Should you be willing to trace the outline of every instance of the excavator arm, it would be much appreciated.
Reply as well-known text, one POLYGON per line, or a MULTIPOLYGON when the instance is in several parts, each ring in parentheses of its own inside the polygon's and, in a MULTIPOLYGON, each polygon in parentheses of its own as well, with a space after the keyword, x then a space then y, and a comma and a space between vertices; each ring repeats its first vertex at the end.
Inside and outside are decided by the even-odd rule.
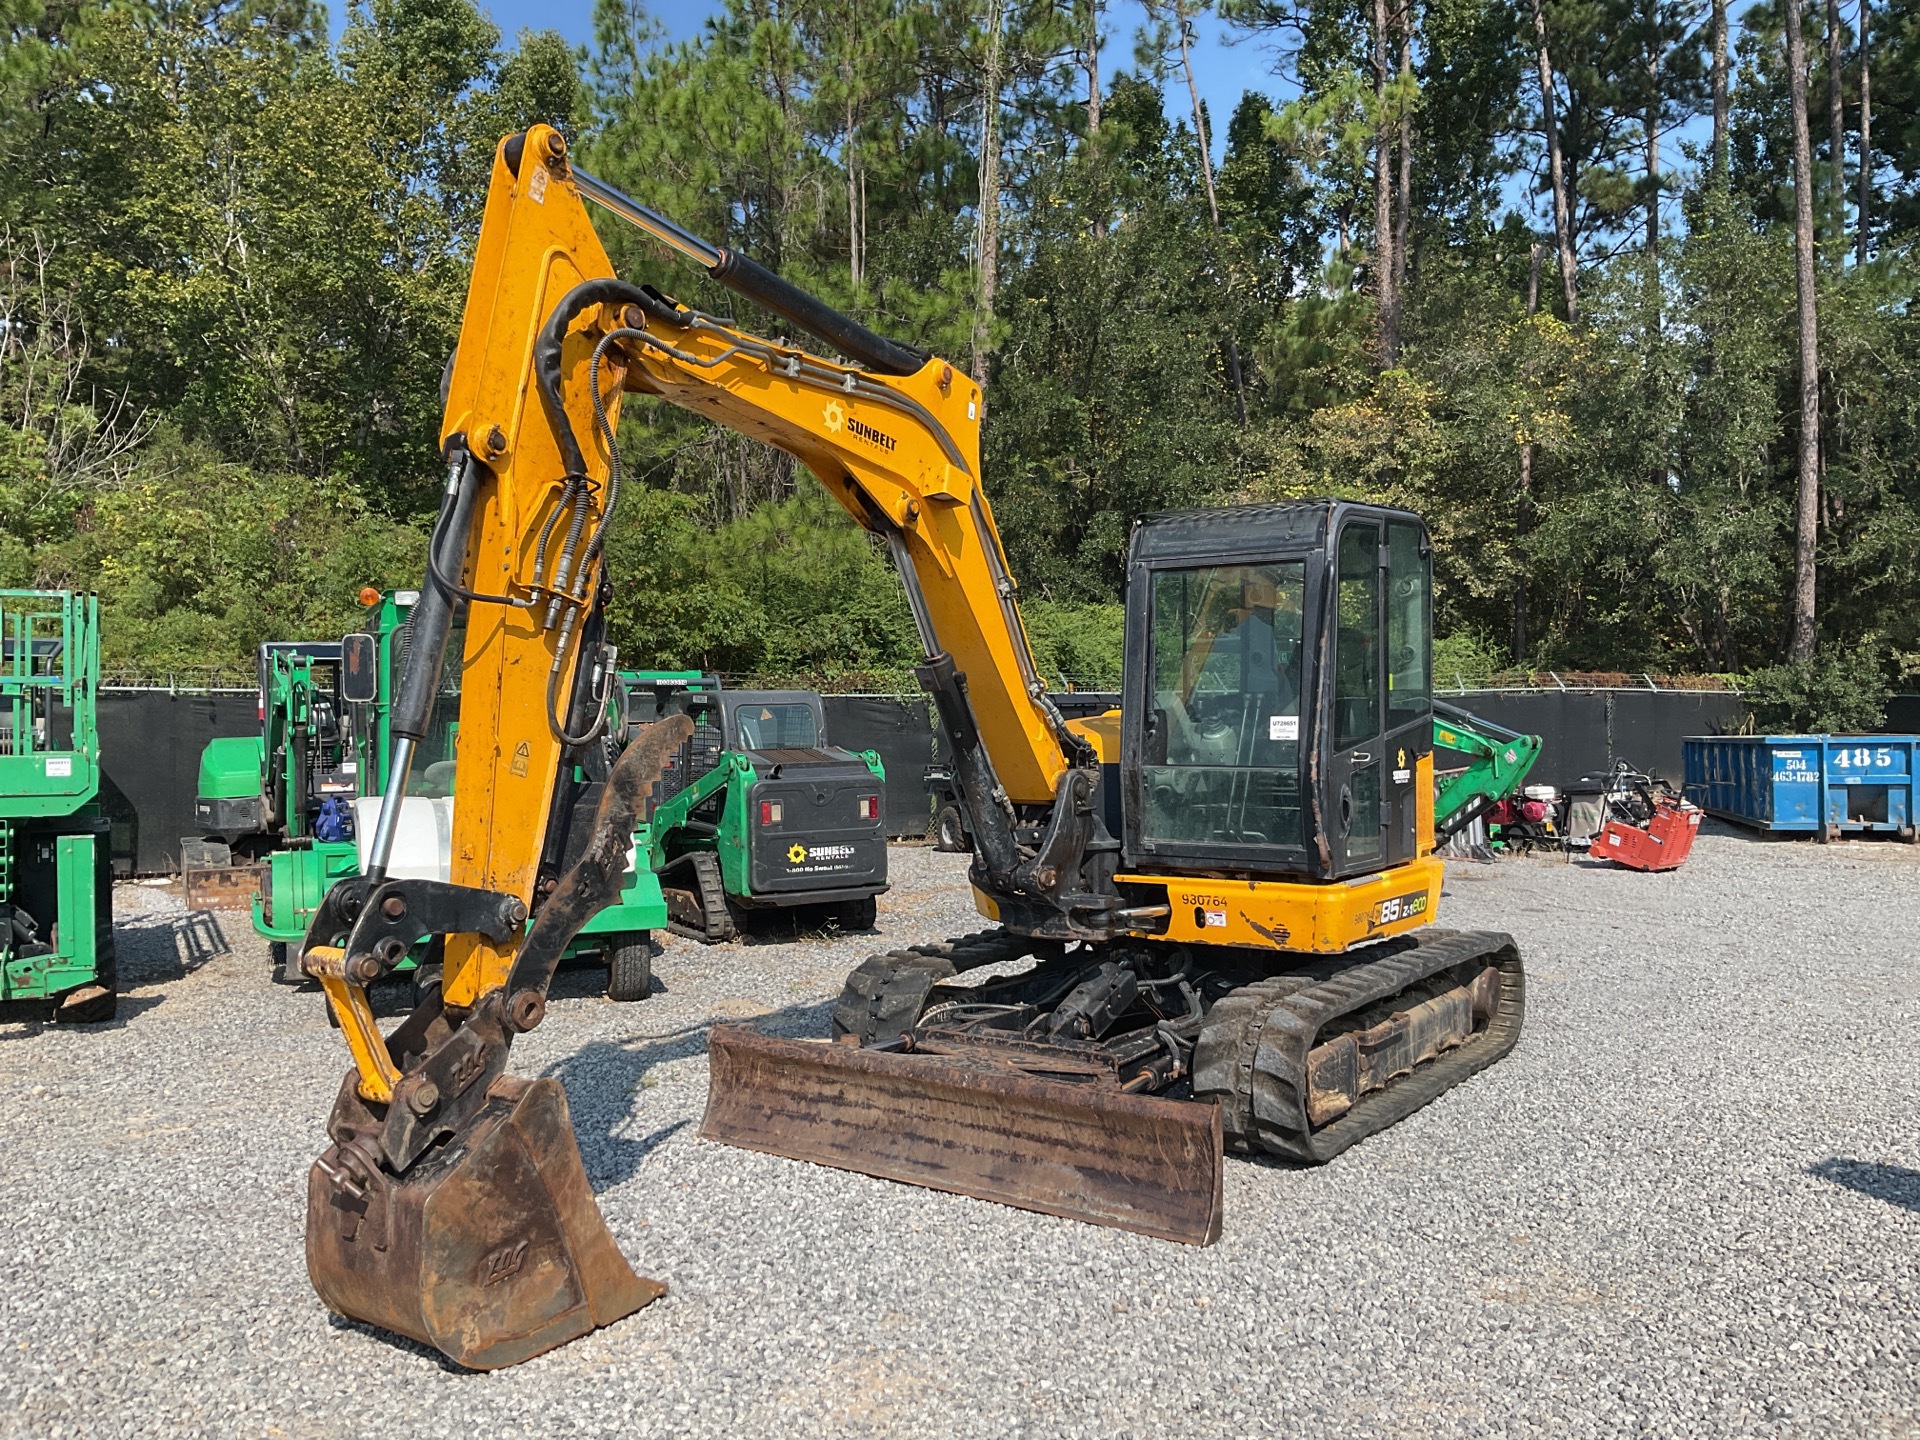
POLYGON ((1045 813, 1083 744, 1047 701, 1022 630, 1006 559, 978 478, 981 396, 970 378, 868 331, 740 256, 708 245, 571 166, 561 135, 540 125, 498 147, 440 435, 447 476, 392 712, 393 756, 366 872, 335 887, 318 910, 304 945, 304 968, 322 984, 353 1057, 309 1184, 308 1259, 315 1286, 334 1309, 422 1339, 471 1367, 513 1363, 627 1313, 660 1292, 625 1266, 591 1201, 557 1081, 518 1081, 505 1072, 512 1039, 540 1024, 557 960, 586 920, 616 896, 635 824, 650 816, 657 780, 692 728, 684 715, 660 720, 624 750, 605 785, 582 860, 556 874, 557 776, 600 738, 613 655, 602 641, 604 540, 624 479, 617 441, 622 394, 651 394, 781 447, 804 462, 859 523, 885 538, 900 565, 940 701, 973 738, 960 762, 976 824, 1004 879, 1033 859, 1013 828, 1045 813), (615 277, 582 195, 641 225, 715 278, 863 364, 844 363, 751 335, 722 320, 615 277), (465 614, 450 881, 395 879, 386 873, 417 747, 426 737, 451 637, 465 614), (423 936, 445 937, 444 986, 389 1036, 379 1032, 367 993, 423 936))
MULTIPOLYGON (((859 525, 888 544, 903 582, 927 660, 918 670, 953 744, 956 779, 976 842, 975 886, 988 913, 1033 934, 1092 939, 1122 927, 1122 900, 1110 883, 1116 846, 1093 811, 1099 727, 1067 722, 1045 692, 1018 609, 1017 591, 980 477, 981 397, 978 387, 950 364, 875 334, 741 256, 701 240, 562 159, 539 184, 547 216, 567 215, 565 230, 585 222, 584 197, 639 227, 732 290, 851 359, 836 360, 760 336, 661 292, 604 275, 584 279, 557 302, 533 358, 535 377, 556 416, 561 392, 599 394, 609 416, 618 391, 652 396, 781 449, 801 461, 859 525), (565 362, 575 339, 588 354, 587 376, 565 362)), ((577 443, 599 442, 616 478, 619 465, 612 421, 577 443)))

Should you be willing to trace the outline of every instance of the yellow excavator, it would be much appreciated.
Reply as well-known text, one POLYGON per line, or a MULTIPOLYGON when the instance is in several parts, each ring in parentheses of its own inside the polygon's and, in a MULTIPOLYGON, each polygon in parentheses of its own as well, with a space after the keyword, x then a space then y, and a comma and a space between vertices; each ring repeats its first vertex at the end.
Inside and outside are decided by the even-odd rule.
MULTIPOLYGON (((811 1043, 716 1027, 703 1136, 734 1144, 1197 1244, 1218 1236, 1225 1148, 1322 1163, 1505 1055, 1518 1040, 1525 998, 1521 959, 1508 935, 1434 930, 1443 866, 1433 852, 1430 541, 1414 514, 1341 501, 1242 506, 1141 517, 1129 539, 1123 706, 1094 719, 1063 720, 1036 670, 979 470, 980 389, 953 365, 876 334, 737 253, 701 240, 572 164, 560 133, 538 125, 498 146, 442 422, 447 481, 394 715, 390 788, 365 872, 330 892, 304 945, 353 1054, 309 1182, 307 1253, 314 1286, 335 1311, 423 1340, 469 1368, 513 1364, 630 1313, 664 1291, 627 1266, 594 1204, 559 1083, 507 1073, 512 1040, 540 1023, 556 961, 585 919, 617 895, 633 831, 691 729, 684 715, 639 730, 584 808, 554 798, 564 762, 607 739, 604 537, 623 482, 617 436, 622 394, 652 395, 787 451, 892 552, 927 656, 917 675, 936 703, 975 847, 969 878, 987 930, 874 957, 854 971, 832 1013, 832 1035, 811 1043), (456 616, 463 613, 460 755, 449 882, 389 877, 392 830, 456 616), (590 200, 843 359, 825 358, 616 277, 585 207, 590 200), (390 1035, 376 1028, 365 992, 424 936, 445 937, 444 981, 390 1035)), ((804 846, 804 816, 760 816, 782 845, 804 846)))

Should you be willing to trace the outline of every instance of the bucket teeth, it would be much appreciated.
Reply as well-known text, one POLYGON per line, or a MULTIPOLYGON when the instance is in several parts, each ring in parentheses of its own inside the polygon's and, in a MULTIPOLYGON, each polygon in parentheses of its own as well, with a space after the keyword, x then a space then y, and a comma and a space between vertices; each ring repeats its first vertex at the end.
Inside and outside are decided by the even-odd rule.
POLYGON ((1222 1218, 1222 1131, 1218 1107, 1124 1093, 1108 1086, 1070 1083, 959 1057, 911 1055, 768 1036, 744 1026, 722 1026, 709 1034, 711 1082, 701 1136, 728 1144, 1177 1241, 1207 1245, 1219 1236, 1222 1218))

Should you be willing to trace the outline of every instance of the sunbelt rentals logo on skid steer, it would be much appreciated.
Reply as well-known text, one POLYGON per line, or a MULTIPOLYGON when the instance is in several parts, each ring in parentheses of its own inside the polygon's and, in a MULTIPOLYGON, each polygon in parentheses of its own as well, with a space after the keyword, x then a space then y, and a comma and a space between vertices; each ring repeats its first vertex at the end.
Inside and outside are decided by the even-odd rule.
POLYGON ((811 847, 796 841, 789 848, 785 855, 791 865, 797 867, 810 865, 814 868, 834 868, 832 862, 851 860, 856 856, 856 847, 850 844, 823 845, 811 847))

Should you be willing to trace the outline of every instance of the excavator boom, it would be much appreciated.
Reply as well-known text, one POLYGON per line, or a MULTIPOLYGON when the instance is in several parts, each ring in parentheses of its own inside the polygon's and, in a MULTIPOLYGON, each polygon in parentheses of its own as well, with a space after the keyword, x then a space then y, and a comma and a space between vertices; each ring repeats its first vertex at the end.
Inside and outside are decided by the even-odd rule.
POLYGON ((1542 750, 1541 737, 1514 732, 1456 706, 1434 701, 1434 744, 1467 756, 1468 766, 1439 780, 1435 804, 1435 831, 1437 840, 1445 841, 1520 787, 1542 750))

